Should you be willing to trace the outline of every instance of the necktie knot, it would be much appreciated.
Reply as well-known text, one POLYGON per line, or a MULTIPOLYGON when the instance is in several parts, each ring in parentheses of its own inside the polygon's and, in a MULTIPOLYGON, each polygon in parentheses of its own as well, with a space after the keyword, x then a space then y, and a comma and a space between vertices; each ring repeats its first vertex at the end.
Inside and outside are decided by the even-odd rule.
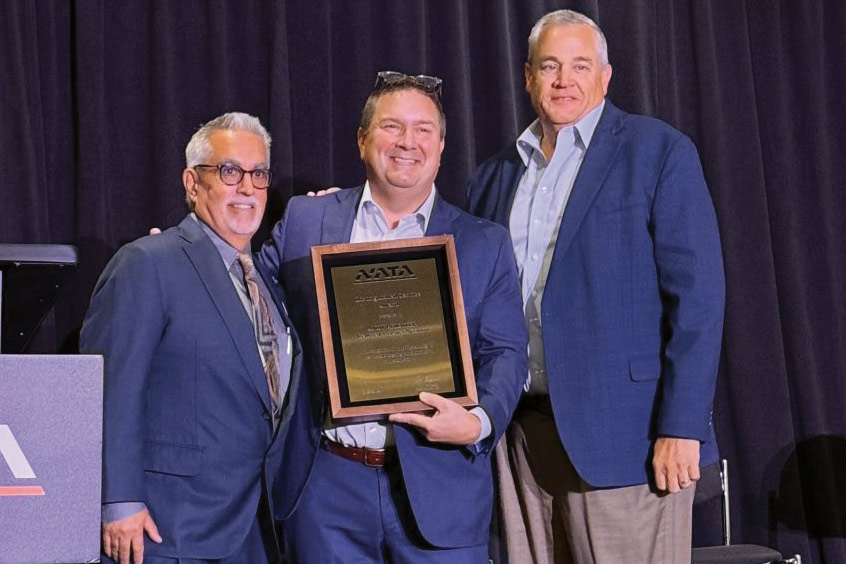
POLYGON ((244 274, 247 279, 255 279, 255 267, 251 255, 248 253, 242 253, 238 255, 238 259, 242 267, 244 274))

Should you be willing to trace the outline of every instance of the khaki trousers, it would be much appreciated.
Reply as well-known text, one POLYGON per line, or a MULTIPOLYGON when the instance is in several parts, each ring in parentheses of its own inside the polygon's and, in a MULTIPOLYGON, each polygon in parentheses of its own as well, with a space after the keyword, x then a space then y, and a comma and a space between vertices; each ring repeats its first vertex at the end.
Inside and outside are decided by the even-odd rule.
POLYGON ((684 564, 690 563, 692 507, 694 488, 690 487, 677 494, 656 494, 646 485, 606 489, 593 489, 578 476, 560 442, 549 402, 531 402, 530 407, 521 404, 496 451, 496 459, 501 527, 509 564, 684 564))

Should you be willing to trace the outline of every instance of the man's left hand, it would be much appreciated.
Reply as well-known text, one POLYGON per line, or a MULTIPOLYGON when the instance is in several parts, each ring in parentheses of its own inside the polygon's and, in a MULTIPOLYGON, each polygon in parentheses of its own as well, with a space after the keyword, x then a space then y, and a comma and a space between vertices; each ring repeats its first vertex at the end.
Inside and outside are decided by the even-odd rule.
POLYGON ((478 417, 456 403, 437 394, 421 392, 419 396, 420 401, 435 409, 435 413, 431 415, 424 415, 412 413, 397 413, 389 416, 389 421, 397 423, 405 423, 415 426, 428 441, 459 445, 470 445, 477 441, 481 432, 481 423, 478 417))
POLYGON ((699 465, 699 441, 694 439, 686 439, 666 437, 656 439, 653 460, 653 466, 657 488, 662 491, 667 490, 671 493, 676 493, 691 486, 700 478, 699 465))

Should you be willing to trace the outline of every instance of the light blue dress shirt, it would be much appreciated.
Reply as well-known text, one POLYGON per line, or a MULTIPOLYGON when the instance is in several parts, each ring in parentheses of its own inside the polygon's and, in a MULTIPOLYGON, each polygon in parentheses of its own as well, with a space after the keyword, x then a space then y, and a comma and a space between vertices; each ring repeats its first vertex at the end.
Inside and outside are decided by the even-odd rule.
MULTIPOLYGON (((392 240, 421 237, 425 234, 435 201, 436 191, 433 185, 428 197, 416 211, 403 217, 392 230, 389 226, 382 210, 373 200, 369 182, 366 182, 353 224, 350 240, 351 243, 392 240)), ((335 423, 328 417, 322 434, 330 440, 350 446, 378 449, 395 445, 390 425, 386 422, 379 421, 345 425, 335 423)), ((482 408, 478 407, 469 410, 481 420, 482 429, 477 442, 489 436, 492 428, 490 420, 482 408)))
POLYGON ((604 107, 604 100, 574 125, 559 130, 552 158, 548 162, 541 148, 543 134, 540 122, 536 120, 519 136, 516 143, 518 152, 526 168, 517 188, 509 217, 509 226, 518 267, 527 326, 530 336, 529 352, 530 368, 524 390, 539 393, 547 392, 541 336, 540 301, 545 280, 537 287, 539 278, 548 267, 560 223, 576 178, 604 107))

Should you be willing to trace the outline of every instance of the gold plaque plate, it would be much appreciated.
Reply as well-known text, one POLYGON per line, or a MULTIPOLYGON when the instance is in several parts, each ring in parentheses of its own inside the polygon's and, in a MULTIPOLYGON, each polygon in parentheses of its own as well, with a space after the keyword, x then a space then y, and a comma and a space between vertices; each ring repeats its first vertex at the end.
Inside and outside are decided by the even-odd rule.
POLYGON ((416 398, 421 391, 438 393, 463 405, 475 405, 476 393, 460 285, 452 235, 382 242, 319 246, 312 249, 321 327, 333 419, 380 419, 389 413, 429 409, 416 398))

